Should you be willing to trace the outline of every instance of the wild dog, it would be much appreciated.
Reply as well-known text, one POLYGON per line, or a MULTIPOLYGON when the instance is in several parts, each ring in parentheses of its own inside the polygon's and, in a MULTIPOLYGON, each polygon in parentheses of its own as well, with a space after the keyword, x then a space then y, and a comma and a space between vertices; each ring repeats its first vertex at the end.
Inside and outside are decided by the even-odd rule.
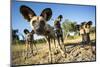
POLYGON ((86 34, 84 29, 83 26, 84 23, 79 24, 81 25, 76 25, 76 28, 81 36, 82 40, 81 38, 83 44, 85 41, 85 34, 86 34))
POLYGON ((85 43, 87 43, 85 44, 90 43, 90 28, 91 30, 92 21, 87 21, 89 22, 84 23, 83 27, 85 31, 85 43))
POLYGON ((64 44, 63 36, 63 32, 61 27, 61 23, 59 22, 61 22, 63 18, 62 14, 61 16, 60 14, 54 22, 54 25, 56 36, 58 43, 59 46, 56 47, 59 47, 60 45, 60 47, 64 52, 65 54, 66 50, 64 44), (62 43, 60 43, 61 40, 62 43))
POLYGON ((51 44, 50 42, 52 38, 55 38, 55 36, 53 32, 52 28, 48 23, 47 25, 47 21, 49 21, 52 16, 52 12, 51 8, 45 8, 40 15, 41 16, 37 16, 34 11, 30 8, 24 5, 23 5, 21 6, 20 7, 20 11, 21 13, 25 20, 26 19, 28 21, 31 27, 35 34, 45 36, 46 40, 47 39, 49 46, 49 60, 52 64, 52 57, 51 44))
POLYGON ((36 45, 35 45, 33 37, 34 32, 33 29, 30 33, 28 29, 24 29, 24 31, 23 31, 25 35, 25 48, 26 46, 25 51, 26 54, 25 57, 26 59, 30 53, 31 54, 33 55, 33 45, 34 45, 37 52, 38 52, 37 49, 36 45))
POLYGON ((89 22, 82 22, 81 25, 77 25, 78 30, 80 31, 80 35, 82 36, 82 43, 84 43, 85 44, 90 42, 90 37, 89 33, 90 35, 90 30, 92 23, 92 21, 87 21, 89 22))

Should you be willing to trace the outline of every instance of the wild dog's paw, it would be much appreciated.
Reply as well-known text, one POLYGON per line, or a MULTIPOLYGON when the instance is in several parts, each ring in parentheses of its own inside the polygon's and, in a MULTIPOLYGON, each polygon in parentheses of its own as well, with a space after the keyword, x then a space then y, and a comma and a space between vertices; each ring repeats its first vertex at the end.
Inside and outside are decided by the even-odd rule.
POLYGON ((60 53, 60 51, 59 50, 55 50, 54 53, 54 55, 56 55, 60 53))

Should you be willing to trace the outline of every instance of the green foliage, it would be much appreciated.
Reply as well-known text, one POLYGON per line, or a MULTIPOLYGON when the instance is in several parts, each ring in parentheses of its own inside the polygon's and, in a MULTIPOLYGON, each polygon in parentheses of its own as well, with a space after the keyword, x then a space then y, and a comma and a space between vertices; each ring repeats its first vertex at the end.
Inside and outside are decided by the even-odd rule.
POLYGON ((68 36, 67 38, 71 40, 72 38, 72 40, 75 39, 79 38, 79 36, 77 35, 73 36, 68 36))
POLYGON ((64 33, 71 32, 76 32, 76 22, 73 22, 67 19, 62 23, 62 27, 64 31, 64 33))

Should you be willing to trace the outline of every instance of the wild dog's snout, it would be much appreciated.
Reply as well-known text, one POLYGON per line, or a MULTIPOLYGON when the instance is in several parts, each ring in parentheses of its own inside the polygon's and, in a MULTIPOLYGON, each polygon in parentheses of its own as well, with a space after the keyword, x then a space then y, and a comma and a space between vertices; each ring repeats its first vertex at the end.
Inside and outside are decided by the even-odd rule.
POLYGON ((45 25, 45 22, 44 21, 40 21, 38 22, 37 22, 33 25, 36 30, 39 29, 44 29, 45 25))
POLYGON ((43 21, 41 22, 39 22, 34 25, 34 29, 37 34, 43 33, 45 25, 45 22, 43 21))
POLYGON ((44 27, 45 25, 45 21, 40 21, 40 27, 44 27))

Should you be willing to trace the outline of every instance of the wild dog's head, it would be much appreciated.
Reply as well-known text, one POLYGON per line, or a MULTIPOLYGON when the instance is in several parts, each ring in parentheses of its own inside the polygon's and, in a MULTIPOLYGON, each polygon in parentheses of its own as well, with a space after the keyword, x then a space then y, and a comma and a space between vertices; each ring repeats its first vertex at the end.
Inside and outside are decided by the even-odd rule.
POLYGON ((91 28, 91 26, 93 22, 92 21, 88 21, 86 25, 86 28, 91 28))
POLYGON ((49 8, 45 8, 40 15, 41 16, 37 16, 34 11, 30 8, 24 5, 23 5, 20 7, 20 11, 22 15, 30 24, 32 29, 33 29, 35 33, 40 35, 44 33, 47 20, 48 21, 49 21, 52 15, 52 10, 49 8))
POLYGON ((29 34, 30 32, 33 36, 34 32, 32 29, 31 33, 28 29, 23 29, 25 30, 23 31, 25 35, 29 34))
POLYGON ((79 25, 80 24, 76 25, 76 29, 78 30, 87 28, 91 28, 91 26, 93 22, 91 21, 87 21, 89 22, 83 22, 79 25))
POLYGON ((56 18, 59 19, 61 21, 63 17, 64 16, 60 15, 56 18))
POLYGON ((87 21, 89 22, 83 22, 80 24, 84 27, 82 28, 90 28, 93 22, 91 21, 87 21))

